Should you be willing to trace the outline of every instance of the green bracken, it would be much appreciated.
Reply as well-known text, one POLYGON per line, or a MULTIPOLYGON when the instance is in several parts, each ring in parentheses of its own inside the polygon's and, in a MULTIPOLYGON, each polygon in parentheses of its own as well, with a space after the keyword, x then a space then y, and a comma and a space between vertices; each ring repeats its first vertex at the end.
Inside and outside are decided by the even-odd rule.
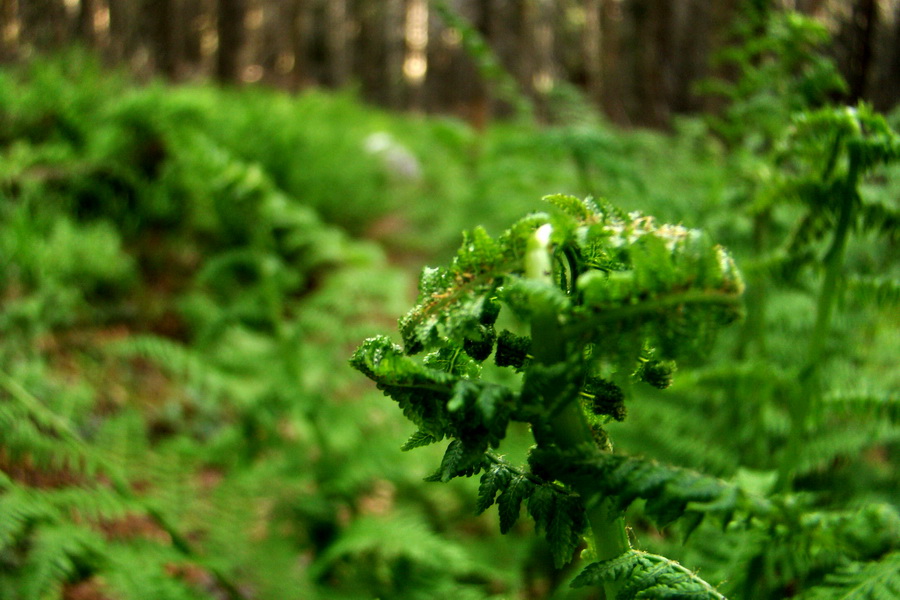
POLYGON ((627 388, 642 381, 666 388, 676 359, 708 351, 718 330, 740 316, 743 281, 729 254, 700 231, 658 223, 636 213, 627 215, 594 201, 559 195, 546 198, 558 210, 526 216, 495 240, 479 228, 469 233, 448 268, 424 269, 417 306, 401 319, 402 348, 383 335, 365 340, 350 362, 396 402, 418 429, 403 449, 450 440, 439 468, 428 480, 446 481, 459 476, 481 475, 477 506, 480 512, 497 503, 503 533, 513 527, 523 505, 547 538, 557 569, 568 563, 587 537, 592 562, 573 582, 574 586, 601 585, 610 598, 722 597, 715 589, 673 561, 632 549, 623 520, 624 510, 636 499, 646 500, 646 512, 660 527, 679 519, 695 528, 707 513, 716 513, 727 522, 739 510, 754 510, 754 500, 728 483, 702 474, 614 453, 605 428, 608 421, 624 419, 627 388), (510 422, 527 422, 536 441, 525 466, 515 466, 497 452, 510 422), (497 337, 498 306, 509 310, 528 338, 505 330, 497 337), (514 384, 483 364, 497 338, 496 365, 512 368, 520 375, 514 384))

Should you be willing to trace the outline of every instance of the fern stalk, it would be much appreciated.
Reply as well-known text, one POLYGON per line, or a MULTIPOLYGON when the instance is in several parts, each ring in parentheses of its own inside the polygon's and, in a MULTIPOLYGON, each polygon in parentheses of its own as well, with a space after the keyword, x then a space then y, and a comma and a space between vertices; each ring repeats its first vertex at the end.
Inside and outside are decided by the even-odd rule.
MULTIPOLYGON (((631 548, 626 531, 623 517, 617 514, 609 499, 599 497, 598 492, 587 485, 572 485, 586 503, 586 521, 590 524, 597 561, 608 560, 629 552, 631 548)), ((565 339, 555 309, 546 302, 540 302, 535 306, 531 323, 531 331, 534 360, 547 366, 566 361, 566 348, 565 339)), ((595 444, 590 428, 577 401, 571 398, 559 398, 562 407, 549 419, 549 436, 554 444, 564 451, 586 446, 591 447, 595 444)), ((552 286, 552 260, 549 246, 552 226, 547 224, 538 229, 529 240, 525 266, 526 278, 552 286)), ((607 598, 615 598, 622 581, 604 582, 603 586, 607 598)), ((556 398, 544 400, 556 406, 556 398)))
MULTIPOLYGON (((816 384, 825 345, 831 328, 833 314, 838 298, 838 284, 842 273, 845 251, 858 205, 857 188, 859 181, 859 155, 849 147, 849 166, 841 186, 840 208, 833 237, 824 258, 824 277, 817 296, 816 317, 807 352, 806 363, 800 375, 800 383, 803 391, 791 404, 791 428, 788 446, 790 456, 796 456, 804 443, 806 428, 810 415, 816 412, 819 395, 816 384)), ((843 143, 842 136, 837 135, 822 178, 829 179, 834 170, 837 156, 843 143)), ((789 489, 791 475, 788 471, 791 461, 783 461, 779 484, 782 489, 789 489)))

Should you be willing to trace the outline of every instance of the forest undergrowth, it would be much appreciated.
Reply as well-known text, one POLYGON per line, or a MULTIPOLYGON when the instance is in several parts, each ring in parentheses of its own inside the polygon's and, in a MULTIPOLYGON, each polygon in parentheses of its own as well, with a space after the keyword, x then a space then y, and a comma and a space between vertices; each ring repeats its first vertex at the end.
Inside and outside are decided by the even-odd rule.
MULTIPOLYGON (((685 527, 667 526, 649 485, 622 504, 633 548, 674 559, 733 599, 897 598, 900 594, 898 298, 900 118, 836 102, 843 83, 816 52, 827 37, 817 26, 790 16, 763 24, 765 43, 752 43, 759 29, 722 61, 732 61, 737 79, 706 86, 730 107, 715 118, 678 119, 669 133, 616 130, 588 111, 551 126, 501 121, 480 132, 452 118, 389 114, 363 105, 350 93, 289 95, 264 89, 225 90, 205 85, 137 84, 77 53, 0 71, 0 600, 87 599, 603 599, 595 575, 579 575, 580 528, 562 537, 535 535, 533 523, 487 510, 484 479, 459 477, 440 444, 401 454, 399 447, 415 432, 397 408, 347 363, 362 339, 395 330, 396 319, 416 302, 415 278, 420 268, 459 259, 460 232, 480 225, 486 240, 529 211, 552 211, 540 199, 550 193, 610 200, 625 217, 635 210, 704 234, 727 248, 746 282, 740 319, 664 374, 667 386, 634 385, 629 373, 604 366, 623 394, 601 425, 616 454, 699 473, 754 502, 701 507, 687 501, 685 527), (445 484, 422 482, 443 464, 445 484)), ((503 437, 503 460, 536 467, 529 424, 513 424, 503 437)), ((622 275, 617 293, 591 288, 596 302, 632 298, 622 275)), ((510 374, 489 364, 484 368, 495 381, 512 386, 510 374)), ((629 274, 625 260, 590 267, 629 274)))

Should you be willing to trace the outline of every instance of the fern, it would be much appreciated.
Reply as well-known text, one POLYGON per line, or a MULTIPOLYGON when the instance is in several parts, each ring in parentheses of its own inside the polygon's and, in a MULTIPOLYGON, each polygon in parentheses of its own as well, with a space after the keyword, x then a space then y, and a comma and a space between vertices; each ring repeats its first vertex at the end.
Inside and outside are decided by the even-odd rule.
MULTIPOLYGON (((117 521, 131 514, 140 514, 166 536, 172 547, 162 551, 169 558, 198 556, 188 539, 179 532, 165 513, 135 494, 121 467, 87 443, 68 421, 52 411, 11 377, 0 371, 0 385, 5 393, 0 396, 0 421, 9 426, 0 437, 0 504, 4 517, 0 525, 0 563, 22 552, 20 548, 27 539, 25 555, 6 566, 21 573, 24 598, 39 598, 58 591, 63 582, 106 570, 115 563, 114 551, 99 533, 104 523, 117 521)), ((237 599, 243 596, 218 568, 206 566, 229 598, 237 599)))
POLYGON ((834 573, 828 575, 823 585, 814 588, 800 597, 806 600, 888 600, 900 596, 900 553, 893 552, 876 561, 864 563, 856 562, 843 566, 834 573))
POLYGON ((725 596, 720 594, 708 584, 676 562, 660 556, 632 550, 618 557, 588 565, 572 582, 572 587, 582 587, 590 585, 600 585, 605 582, 627 581, 616 596, 616 600, 655 599, 693 599, 724 600, 725 596))
MULTIPOLYGON (((479 512, 497 503, 502 533, 511 530, 523 506, 546 537, 557 569, 570 561, 589 525, 598 556, 609 561, 630 550, 621 515, 634 498, 645 498, 650 511, 663 526, 691 512, 688 528, 697 527, 705 511, 719 512, 726 522, 739 510, 761 510, 733 487, 712 478, 609 453, 603 414, 625 414, 597 400, 613 382, 601 386, 602 374, 611 372, 620 383, 643 380, 665 388, 674 366, 663 362, 699 354, 709 347, 718 329, 738 317, 742 281, 729 255, 701 233, 676 226, 658 225, 653 219, 565 196, 550 196, 557 212, 528 215, 495 240, 479 228, 464 236, 462 246, 447 268, 425 269, 420 281, 418 305, 400 320, 403 348, 383 336, 367 339, 354 354, 350 363, 393 399, 419 430, 403 448, 450 438, 438 470, 426 480, 439 481, 482 473, 477 502, 479 512), (529 422, 537 445, 524 468, 514 467, 494 454, 512 421, 529 422), (497 343, 496 364, 512 366, 522 377, 521 387, 514 388, 482 379, 482 364, 497 343), (530 342, 519 342, 508 333, 497 336, 493 329, 503 308, 531 326, 530 342), (589 413, 582 409, 581 397, 592 398, 600 408, 589 413), (423 360, 413 356, 428 350, 423 360)), ((655 566, 625 579, 602 581, 608 594, 621 593, 625 597, 680 597, 699 583, 674 567, 655 566)), ((619 407, 625 399, 621 392, 612 403, 619 407)))
POLYGON ((900 397, 896 391, 860 390, 833 391, 829 392, 823 397, 824 407, 827 411, 846 416, 860 416, 873 417, 885 419, 896 425, 900 422, 900 397))

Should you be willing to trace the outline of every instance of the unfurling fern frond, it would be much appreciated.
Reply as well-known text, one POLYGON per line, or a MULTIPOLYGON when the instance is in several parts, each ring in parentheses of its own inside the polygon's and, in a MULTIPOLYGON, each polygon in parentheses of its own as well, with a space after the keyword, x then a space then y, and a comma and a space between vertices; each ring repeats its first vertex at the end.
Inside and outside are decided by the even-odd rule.
MULTIPOLYGON (((718 513, 726 522, 739 510, 763 511, 767 508, 719 479, 611 453, 605 426, 608 419, 623 420, 626 415, 625 379, 642 380, 659 388, 668 387, 677 359, 707 351, 719 329, 739 316, 743 281, 728 253, 699 231, 656 223, 653 219, 566 196, 547 197, 559 213, 528 215, 494 240, 479 228, 464 236, 462 245, 449 267, 423 270, 418 303, 400 322, 403 348, 383 336, 366 339, 349 361, 397 403, 419 429, 404 447, 410 448, 447 438, 451 439, 436 472, 426 479, 438 482, 482 472, 477 503, 480 512, 497 503, 502 533, 509 532, 524 507, 547 539, 557 569, 569 562, 589 524, 599 559, 612 559, 630 549, 621 514, 637 498, 646 499, 646 510, 661 526, 683 517, 691 531, 707 513, 718 513), (512 467, 489 450, 499 446, 511 421, 528 422, 537 443, 525 468, 512 467), (482 364, 496 342, 495 364, 510 367, 521 376, 521 386, 506 385, 481 378, 482 364), (492 335, 499 304, 531 329, 530 336, 492 335), (421 361, 413 356, 422 351, 430 352, 421 361)), ((713 589, 663 558, 641 555, 640 565, 621 580, 600 580, 609 598, 675 598, 713 589)))

